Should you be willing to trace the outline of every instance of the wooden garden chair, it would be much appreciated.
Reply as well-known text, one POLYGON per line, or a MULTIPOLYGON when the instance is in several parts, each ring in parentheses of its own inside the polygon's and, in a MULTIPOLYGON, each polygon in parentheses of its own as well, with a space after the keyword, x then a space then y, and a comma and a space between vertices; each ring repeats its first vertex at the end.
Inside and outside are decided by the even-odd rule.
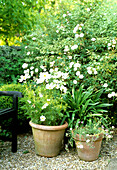
POLYGON ((23 97, 21 92, 13 91, 0 91, 0 96, 11 96, 13 99, 13 103, 11 108, 0 109, 0 116, 4 116, 4 119, 7 119, 7 115, 12 118, 12 152, 17 152, 17 122, 18 106, 18 97, 23 97))

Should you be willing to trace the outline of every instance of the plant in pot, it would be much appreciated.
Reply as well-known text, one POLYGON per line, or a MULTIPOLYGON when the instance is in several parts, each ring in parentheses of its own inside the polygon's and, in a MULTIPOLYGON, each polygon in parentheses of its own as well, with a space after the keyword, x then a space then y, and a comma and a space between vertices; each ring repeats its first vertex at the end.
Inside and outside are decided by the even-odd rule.
POLYGON ((87 124, 84 124, 84 122, 80 123, 79 121, 79 125, 72 131, 72 136, 75 142, 77 151, 78 153, 79 158, 86 161, 93 161, 97 159, 99 155, 101 147, 102 140, 104 137, 109 140, 110 139, 112 138, 112 133, 114 132, 109 130, 111 129, 107 128, 105 129, 103 125, 102 124, 103 120, 98 118, 95 118, 87 120, 87 124))
POLYGON ((36 154, 47 157, 51 157, 56 156, 58 155, 62 147, 62 143, 64 139, 64 134, 65 130, 68 126, 67 122, 65 122, 65 118, 64 116, 66 109, 67 105, 64 101, 60 92, 55 89, 47 89, 44 85, 38 87, 34 89, 27 89, 27 100, 26 105, 22 106, 25 111, 28 118, 31 118, 31 121, 29 123, 32 128, 33 135, 35 144, 35 148, 36 154))
MULTIPOLYGON (((110 106, 113 104, 103 103, 101 101, 101 96, 103 91, 101 90, 94 92, 93 88, 91 87, 90 87, 86 90, 82 87, 84 86, 80 86, 79 90, 75 90, 75 88, 72 89, 72 93, 70 93, 66 94, 65 99, 66 103, 67 102, 69 109, 69 111, 67 111, 67 121, 69 125, 70 133, 71 135, 69 141, 70 144, 73 145, 73 139, 75 140, 76 148, 77 146, 78 156, 82 159, 87 161, 91 161, 97 159, 98 157, 101 145, 102 138, 104 137, 104 129, 101 127, 106 127, 107 130, 108 126, 108 122, 107 115, 106 117, 103 113, 107 112, 107 110, 103 108, 106 107, 110 106), (97 144, 97 141, 101 141, 99 143, 98 149, 97 149, 96 148, 97 145, 93 145, 92 142, 94 142, 96 139, 96 144, 97 144), (85 143, 86 144, 79 145, 80 142, 81 144, 81 141, 85 143), (83 151, 89 151, 84 155, 83 151), (79 153, 79 146, 81 147, 79 153), (92 151, 91 153, 90 151, 90 147, 92 151), (96 149, 97 151, 97 153, 95 153, 96 149), (92 140, 89 139, 92 137, 92 140), (93 137, 90 135, 94 135, 93 137), (87 136, 84 135, 87 134, 87 136), (86 145, 87 143, 89 144, 87 145, 86 145), (89 131, 92 130, 91 132, 89 131), (88 141, 90 142, 86 142, 87 141, 88 141), (91 147, 92 144, 92 149, 91 147), (87 146, 86 148, 84 147, 87 146), (96 134, 96 138, 95 136, 96 134)), ((111 136, 107 135, 107 139, 109 137, 111 136)))

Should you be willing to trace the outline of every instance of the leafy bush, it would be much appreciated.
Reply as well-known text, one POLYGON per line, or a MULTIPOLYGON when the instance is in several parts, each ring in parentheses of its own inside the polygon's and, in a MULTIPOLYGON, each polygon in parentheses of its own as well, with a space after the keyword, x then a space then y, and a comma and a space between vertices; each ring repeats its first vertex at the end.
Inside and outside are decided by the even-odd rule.
MULTIPOLYGON (((60 84, 59 88, 66 92, 65 88, 66 89, 71 92, 73 85, 78 90, 81 84, 82 82, 86 90, 89 86, 93 86, 95 91, 102 89, 106 89, 102 96, 102 100, 108 103, 113 102, 113 108, 111 108, 109 115, 112 121, 112 123, 116 124, 116 120, 117 108, 116 109, 117 95, 116 93, 117 87, 116 81, 117 77, 116 73, 117 59, 117 55, 116 51, 117 47, 117 38, 115 34, 115 31, 117 27, 116 22, 116 17, 115 8, 116 4, 110 7, 105 1, 98 0, 96 1, 76 1, 69 5, 63 2, 59 3, 52 8, 45 18, 45 20, 42 20, 42 25, 28 35, 23 37, 23 42, 25 46, 25 55, 28 57, 24 60, 28 65, 24 72, 25 76, 20 78, 20 82, 31 79, 31 82, 39 84, 40 74, 44 72, 46 74, 52 74, 51 79, 48 80, 50 84, 58 80, 60 84), (110 15, 110 10, 112 11, 110 15), (112 21, 110 25, 110 20, 112 21), (53 80, 52 76, 55 78, 53 80), (57 75, 58 77, 54 76, 57 75)), ((44 17, 44 13, 41 13, 41 16, 44 17)))
MULTIPOLYGON (((25 115, 24 110, 20 107, 25 104, 20 97, 19 99, 18 97, 18 126, 17 128, 18 132, 24 132, 28 130, 29 128, 28 124, 28 120, 26 116, 25 115)), ((15 84, 11 84, 7 85, 4 85, 0 87, 0 91, 17 91, 22 92, 22 93, 24 96, 25 98, 26 90, 25 92, 26 86, 27 85, 15 84)), ((11 130, 11 118, 6 119, 8 120, 3 120, 5 119, 1 117, 0 120, 1 124, 1 128, 4 133, 3 132, 3 136, 5 133, 7 137, 9 133, 10 136, 11 132, 10 134, 11 130)), ((12 106, 12 97, 4 96, 0 96, 0 108, 7 108, 12 106)), ((2 136, 2 133, 1 134, 2 136)))
POLYGON ((0 85, 7 83, 12 83, 10 82, 16 83, 18 78, 18 75, 21 74, 22 74, 22 65, 24 61, 24 57, 23 52, 21 49, 21 47, 15 47, 11 46, 13 47, 5 46, 1 46, 0 49, 0 76, 1 74, 0 79, 0 85))
POLYGON ((36 19, 34 11, 36 11, 36 13, 38 9, 37 7, 36 0, 32 1, 32 2, 29 0, 17 0, 17 2, 10 0, 2 0, 0 4, 1 11, 0 18, 1 23, 0 24, 0 30, 1 28, 0 37, 1 35, 4 40, 6 39, 6 43, 9 43, 7 42, 7 38, 9 38, 14 37, 17 33, 19 37, 20 36, 25 32, 27 32, 28 29, 32 29, 32 24, 33 26, 34 22, 36 19))
POLYGON ((26 96, 21 100, 25 102, 25 104, 21 107, 24 109, 25 113, 26 114, 28 118, 30 118, 32 122, 40 125, 53 126, 61 125, 64 124, 65 119, 66 109, 67 106, 63 99, 62 95, 59 90, 54 90, 46 89, 46 86, 40 86, 35 89, 31 89, 31 87, 26 89, 26 96))

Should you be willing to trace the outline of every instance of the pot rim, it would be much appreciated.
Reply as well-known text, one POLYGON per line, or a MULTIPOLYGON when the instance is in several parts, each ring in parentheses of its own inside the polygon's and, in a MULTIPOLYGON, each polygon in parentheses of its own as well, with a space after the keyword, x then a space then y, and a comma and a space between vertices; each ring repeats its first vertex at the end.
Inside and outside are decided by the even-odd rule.
MULTIPOLYGON (((83 135, 80 136, 79 134, 76 134, 73 138, 78 141, 87 141, 85 140, 90 139, 91 141, 92 137, 95 141, 102 140, 104 136, 104 134, 102 133, 98 133, 100 134, 90 135, 86 138, 85 139, 83 135), (98 135, 98 139, 97 137, 98 135)), ((74 133, 72 129, 72 131, 72 136, 74 133)))
POLYGON ((36 124, 31 121, 29 123, 32 128, 43 130, 63 130, 67 128, 68 126, 68 124, 65 120, 65 124, 56 126, 52 126, 42 125, 36 124))

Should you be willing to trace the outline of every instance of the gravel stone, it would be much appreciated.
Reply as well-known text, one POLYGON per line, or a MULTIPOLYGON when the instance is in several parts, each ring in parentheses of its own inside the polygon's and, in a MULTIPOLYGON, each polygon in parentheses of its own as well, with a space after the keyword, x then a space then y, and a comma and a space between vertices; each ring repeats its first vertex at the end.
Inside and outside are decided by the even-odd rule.
POLYGON ((18 150, 16 153, 12 153, 11 150, 11 142, 7 141, 3 143, 0 143, 0 170, 49 170, 104 170, 108 168, 109 164, 112 160, 117 158, 117 135, 108 143, 107 143, 103 140, 102 146, 101 148, 100 157, 96 160, 91 162, 87 162, 79 159, 75 148, 71 148, 69 152, 62 150, 60 154, 56 157, 50 158, 42 157, 35 154, 34 143, 32 134, 27 133, 27 134, 18 135, 18 150))

